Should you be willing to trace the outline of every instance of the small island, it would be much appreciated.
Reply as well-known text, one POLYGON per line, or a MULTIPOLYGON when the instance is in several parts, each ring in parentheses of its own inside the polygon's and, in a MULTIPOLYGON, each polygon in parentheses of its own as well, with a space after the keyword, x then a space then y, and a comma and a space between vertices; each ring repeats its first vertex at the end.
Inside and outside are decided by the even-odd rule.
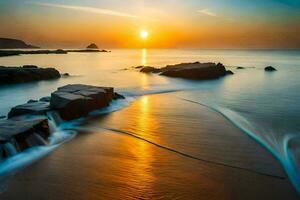
POLYGON ((188 79, 199 80, 214 79, 219 78, 226 75, 230 75, 234 73, 230 70, 226 70, 225 66, 221 63, 216 64, 211 62, 207 63, 193 62, 195 63, 184 63, 173 65, 168 65, 165 67, 161 68, 157 68, 149 66, 139 66, 134 68, 139 69, 140 69, 140 72, 147 73, 160 73, 160 75, 171 77, 188 79))
POLYGON ((94 43, 92 43, 85 48, 89 49, 98 49, 98 46, 94 43))

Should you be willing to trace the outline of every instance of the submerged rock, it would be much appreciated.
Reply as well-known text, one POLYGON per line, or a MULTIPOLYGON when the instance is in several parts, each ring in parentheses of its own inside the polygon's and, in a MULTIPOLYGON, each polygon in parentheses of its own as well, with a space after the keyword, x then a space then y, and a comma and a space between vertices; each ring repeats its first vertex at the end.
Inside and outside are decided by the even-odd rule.
POLYGON ((43 97, 39 99, 39 101, 46 102, 50 102, 51 98, 50 96, 46 96, 48 97, 43 97))
POLYGON ((28 65, 27 66, 19 67, 0 67, 0 85, 4 84, 17 83, 29 82, 33 81, 46 80, 60 78, 60 72, 53 68, 36 68, 36 66, 28 65))
POLYGON ((277 71, 274 67, 270 66, 266 66, 268 67, 265 67, 265 71, 277 71))
POLYGON ((51 109, 58 111, 61 116, 63 120, 69 120, 82 117, 83 116, 94 110, 103 108, 109 106, 109 103, 113 100, 114 96, 114 89, 110 87, 99 87, 77 84, 72 85, 68 85, 63 87, 58 88, 58 90, 51 94, 51 98, 50 105, 51 109))
POLYGON ((246 69, 243 67, 238 67, 235 69, 246 69))
POLYGON ((226 73, 228 75, 233 75, 234 74, 231 70, 227 70, 226 73))
POLYGON ((32 100, 27 101, 27 103, 34 103, 39 101, 35 100, 31 99, 32 100))
POLYGON ((4 158, 12 156, 18 152, 22 151, 33 146, 46 145, 50 134, 49 129, 48 122, 46 117, 38 117, 40 118, 28 119, 23 118, 18 120, 14 119, 9 119, 0 121, 0 152, 2 152, 0 158, 4 158))

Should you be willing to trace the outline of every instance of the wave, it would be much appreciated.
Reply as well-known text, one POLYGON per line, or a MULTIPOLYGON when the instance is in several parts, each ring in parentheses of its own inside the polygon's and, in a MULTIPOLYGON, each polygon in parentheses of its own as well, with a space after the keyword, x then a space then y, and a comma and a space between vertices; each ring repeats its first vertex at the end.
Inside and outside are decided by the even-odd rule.
POLYGON ((229 109, 215 105, 208 105, 204 103, 183 98, 178 98, 185 101, 203 106, 221 115, 225 118, 235 126, 248 135, 272 153, 272 154, 280 163, 286 172, 290 180, 296 189, 296 190, 300 196, 300 171, 299 173, 300 166, 300 162, 297 162, 297 157, 299 160, 300 152, 297 147, 300 142, 300 138, 298 133, 294 134, 285 134, 284 138, 282 142, 274 141, 274 138, 268 140, 262 137, 262 135, 269 135, 267 134, 260 133, 260 129, 255 127, 255 125, 245 118, 237 113, 229 109), (276 145, 272 144, 273 141, 276 145))

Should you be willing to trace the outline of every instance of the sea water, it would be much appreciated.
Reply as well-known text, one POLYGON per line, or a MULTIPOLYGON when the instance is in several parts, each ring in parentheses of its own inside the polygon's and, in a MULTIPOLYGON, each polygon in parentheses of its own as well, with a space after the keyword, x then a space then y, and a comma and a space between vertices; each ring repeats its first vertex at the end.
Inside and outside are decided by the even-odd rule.
MULTIPOLYGON (((127 100, 112 103, 109 108, 91 113, 95 115, 112 112, 127 106, 137 98, 144 95, 161 93, 174 92, 177 98, 189 103, 207 107, 212 111, 220 114, 245 133, 249 135, 266 148, 279 160, 295 187, 300 191, 300 90, 300 51, 294 50, 210 50, 184 49, 166 49, 162 50, 150 49, 139 49, 129 50, 113 49, 111 53, 71 53, 64 55, 26 55, 0 58, 0 65, 7 66, 19 66, 29 64, 45 67, 55 67, 62 73, 68 73, 72 76, 55 80, 30 83, 9 85, 0 87, 0 115, 6 115, 13 106, 24 103, 31 99, 38 99, 45 96, 49 96, 59 86, 76 83, 115 87, 115 90, 125 95, 127 100), (206 62, 220 62, 236 74, 212 81, 191 81, 164 77, 157 75, 150 75, 139 73, 133 66, 146 65, 160 67, 170 64, 195 61, 206 62), (273 72, 264 72, 264 66, 273 65, 279 71, 273 72), (239 65, 246 69, 236 69, 239 65)), ((71 123, 61 126, 58 131, 54 131, 53 143, 46 149, 34 149, 22 154, 23 160, 35 160, 51 150, 70 137, 65 137, 65 130, 69 130, 76 125, 71 123)), ((7 161, 0 164, 5 172, 10 171, 6 166, 12 162, 7 161)), ((20 158, 20 155, 15 155, 12 159, 20 158)), ((20 162, 20 166, 25 164, 20 162)))

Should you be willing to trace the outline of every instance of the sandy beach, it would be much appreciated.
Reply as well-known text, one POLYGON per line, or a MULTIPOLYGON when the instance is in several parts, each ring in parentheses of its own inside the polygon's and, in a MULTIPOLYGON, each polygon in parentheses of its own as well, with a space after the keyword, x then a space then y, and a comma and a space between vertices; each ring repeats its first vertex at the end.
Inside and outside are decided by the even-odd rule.
POLYGON ((76 138, 63 145, 49 155, 19 173, 8 181, 8 190, 1 195, 1 199, 143 199, 284 199, 298 199, 296 192, 276 159, 256 142, 221 116, 202 106, 189 103, 181 100, 182 93, 165 94, 145 96, 140 98, 127 108, 91 120, 80 128, 81 132, 76 138))

